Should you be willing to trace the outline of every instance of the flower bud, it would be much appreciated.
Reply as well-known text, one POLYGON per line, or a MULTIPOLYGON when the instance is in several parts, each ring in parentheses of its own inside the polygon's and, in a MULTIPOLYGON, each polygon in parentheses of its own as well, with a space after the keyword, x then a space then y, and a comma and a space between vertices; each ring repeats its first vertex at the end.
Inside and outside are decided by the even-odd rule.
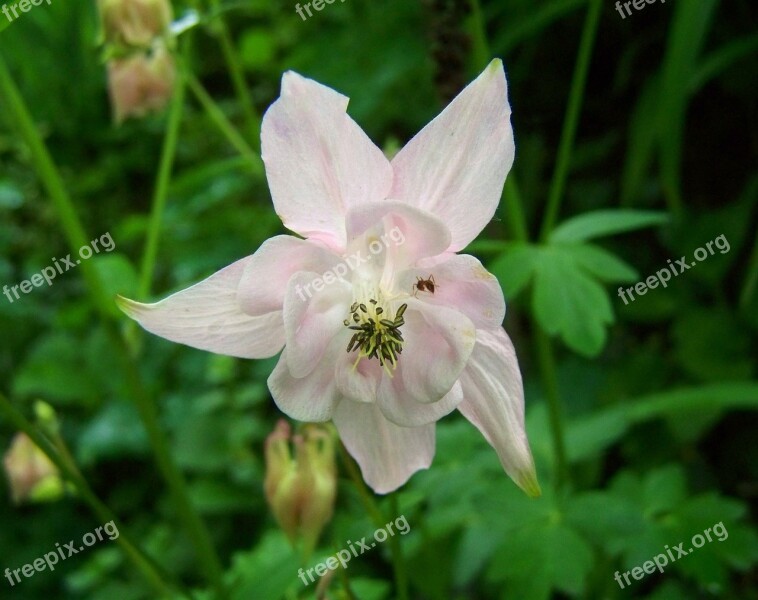
POLYGON ((321 532, 332 516, 336 494, 335 440, 332 431, 323 425, 307 425, 303 430, 303 434, 292 436, 290 426, 282 419, 266 441, 266 475, 264 483, 266 497, 277 521, 292 542, 302 540, 304 555, 308 555, 315 547, 321 532), (295 456, 293 460, 290 447, 290 437, 295 447, 295 456))
POLYGON ((4 457, 4 465, 10 485, 12 498, 16 504, 26 501, 39 502, 58 500, 64 493, 64 485, 57 468, 34 442, 25 433, 17 433, 4 457))
POLYGON ((164 46, 160 45, 150 52, 139 53, 123 58, 114 58, 108 62, 108 81, 109 93, 116 123, 121 123, 129 116, 142 117, 152 111, 158 111, 164 108, 173 93, 175 77, 175 65, 171 56, 164 46))
POLYGON ((104 37, 106 42, 119 47, 131 47, 148 48, 154 39, 164 35, 169 29, 172 19, 171 5, 169 0, 99 0, 99 6, 104 37))

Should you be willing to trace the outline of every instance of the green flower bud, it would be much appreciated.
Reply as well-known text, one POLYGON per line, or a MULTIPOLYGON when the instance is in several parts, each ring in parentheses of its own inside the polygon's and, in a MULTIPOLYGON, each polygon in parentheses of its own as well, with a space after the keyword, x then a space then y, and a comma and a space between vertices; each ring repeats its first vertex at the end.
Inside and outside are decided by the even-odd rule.
POLYGON ((277 521, 293 544, 301 542, 306 556, 312 552, 324 527, 332 518, 336 493, 337 479, 335 457, 335 439, 331 429, 323 425, 308 425, 304 427, 302 435, 291 436, 290 426, 282 419, 266 440, 266 475, 264 483, 265 495, 277 521), (295 458, 291 453, 290 438, 295 446, 295 458))
POLYGON ((34 442, 25 433, 17 433, 4 457, 4 466, 9 482, 13 501, 18 504, 26 501, 35 502, 55 501, 64 495, 64 485, 57 468, 34 442))
POLYGON ((146 48, 150 46, 154 39, 164 35, 168 32, 172 19, 172 10, 169 0, 99 0, 99 5, 103 34, 106 42, 119 47, 131 47, 146 48))

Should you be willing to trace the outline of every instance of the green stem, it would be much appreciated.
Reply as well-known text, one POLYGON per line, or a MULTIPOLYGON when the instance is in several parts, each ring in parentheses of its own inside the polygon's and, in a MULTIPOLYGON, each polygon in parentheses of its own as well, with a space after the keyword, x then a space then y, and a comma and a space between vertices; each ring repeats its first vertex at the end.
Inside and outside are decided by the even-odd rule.
POLYGON ((555 489, 559 491, 568 480, 568 469, 566 457, 562 409, 556 372, 556 367, 552 343, 546 333, 535 323, 534 328, 536 332, 535 339, 544 391, 548 406, 555 463, 555 489))
POLYGON ((597 31, 602 4, 600 0, 590 0, 589 6, 585 21, 572 80, 571 88, 560 140, 556 166, 550 188, 546 211, 540 235, 540 240, 545 241, 554 227, 557 218, 565 187, 574 143, 583 101, 588 71, 597 31))
MULTIPOLYGON (((30 153, 40 177, 45 186, 60 219, 62 227, 68 243, 73 252, 78 254, 79 249, 90 244, 73 205, 69 199, 63 182, 41 138, 20 94, 15 85, 4 61, 0 55, 0 91, 5 101, 6 110, 9 115, 9 122, 13 122, 29 147, 30 153)), ((80 266, 96 309, 106 318, 113 317, 113 304, 106 295, 98 274, 92 262, 83 259, 80 266)))
MULTIPOLYGON (((245 79, 244 72, 223 16, 219 15, 217 19, 218 36, 227 67, 246 122, 246 128, 254 148, 258 151, 260 142, 261 121, 255 111, 254 105, 245 79)), ((218 10, 219 0, 213 0, 213 8, 218 10)))
POLYGON ((114 540, 122 548, 127 556, 155 589, 162 598, 173 597, 177 592, 189 598, 189 594, 173 582, 167 582, 168 577, 153 560, 143 553, 129 537, 123 525, 107 506, 95 494, 69 457, 56 449, 45 436, 16 409, 4 395, 0 393, 0 412, 16 429, 25 433, 56 466, 64 478, 73 485, 84 502, 88 504, 95 515, 102 523, 114 522, 120 535, 114 540))
POLYGON ((486 33, 485 23, 480 1, 478 0, 470 0, 471 10, 470 24, 469 28, 473 39, 472 59, 477 73, 486 67, 492 58, 486 33))
MULTIPOLYGON (((379 508, 374 496, 365 484, 357 464, 342 443, 340 443, 340 452, 342 460, 357 490, 367 512, 377 528, 383 528, 388 522, 379 508)), ((388 537, 393 565, 397 596, 397 600, 409 600, 408 579, 402 554, 402 549, 398 540, 394 535, 388 537)), ((393 510, 397 513, 397 501, 393 495, 393 510)))
POLYGON ((185 93, 185 78, 180 74, 170 108, 153 198, 147 237, 142 259, 138 292, 138 297, 143 298, 147 297, 150 292, 157 256, 159 238, 176 151, 179 131, 182 117, 185 93))
MULTIPOLYGON (((104 293, 104 287, 98 273, 89 261, 82 261, 81 265, 88 285, 88 290, 97 310, 101 314, 106 331, 123 369, 127 384, 139 410, 158 464, 172 494, 175 504, 211 582, 217 590, 219 595, 223 597, 223 585, 221 564, 210 540, 210 535, 191 505, 185 481, 181 472, 173 461, 160 425, 155 405, 143 385, 140 374, 122 336, 118 332, 111 317, 113 303, 104 293)), ((75 251, 88 242, 73 203, 66 190, 61 177, 45 145, 40 137, 29 113, 4 63, 0 57, 0 90, 5 98, 12 121, 17 125, 22 137, 27 144, 43 184, 50 195, 61 220, 71 248, 75 251)))
POLYGON ((212 121, 235 149, 250 163, 251 171, 257 175, 263 175, 263 166, 260 156, 245 140, 235 127, 227 118, 202 85, 191 73, 187 72, 186 74, 188 86, 212 121))
POLYGON ((758 237, 756 237, 746 273, 746 275, 742 291, 739 300, 739 305, 741 309, 745 310, 758 285, 758 237))

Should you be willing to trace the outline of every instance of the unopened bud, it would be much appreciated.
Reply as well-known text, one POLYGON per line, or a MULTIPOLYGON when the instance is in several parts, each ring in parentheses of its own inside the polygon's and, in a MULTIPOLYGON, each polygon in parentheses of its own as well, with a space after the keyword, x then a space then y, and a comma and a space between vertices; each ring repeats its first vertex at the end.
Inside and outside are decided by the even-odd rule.
POLYGON ((152 111, 158 111, 164 108, 173 93, 176 69, 173 59, 164 46, 160 45, 150 52, 139 53, 123 58, 114 58, 108 62, 108 81, 109 93, 116 123, 122 123, 128 116, 142 117, 152 111))
POLYGON ((104 37, 106 42, 119 47, 131 47, 146 48, 150 46, 154 39, 167 34, 172 20, 172 13, 170 0, 99 0, 99 6, 104 37))
POLYGON ((57 468, 34 442, 25 433, 17 433, 4 457, 4 466, 10 485, 12 498, 15 503, 20 503, 25 501, 40 502, 56 500, 64 494, 64 486, 57 468))
POLYGON ((278 522, 292 542, 302 541, 304 554, 308 555, 315 547, 322 530, 332 517, 336 495, 335 439, 331 429, 322 425, 306 425, 301 435, 291 436, 290 426, 284 421, 280 421, 266 440, 266 475, 264 484, 266 497, 278 522), (290 437, 295 447, 295 456, 293 460, 290 447, 290 437))

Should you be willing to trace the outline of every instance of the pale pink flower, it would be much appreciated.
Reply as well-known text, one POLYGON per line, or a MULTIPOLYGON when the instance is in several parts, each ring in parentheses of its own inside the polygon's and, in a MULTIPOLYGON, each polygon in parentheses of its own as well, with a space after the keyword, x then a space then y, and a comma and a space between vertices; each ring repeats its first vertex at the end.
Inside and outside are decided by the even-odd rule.
POLYGON ((496 450, 506 472, 530 495, 540 494, 525 429, 523 386, 514 348, 502 327, 506 307, 500 285, 475 257, 455 254, 469 244, 493 217, 515 153, 503 64, 496 59, 437 117, 422 130, 390 162, 346 113, 349 98, 291 71, 283 75, 281 97, 268 109, 262 124, 262 154, 275 209, 286 227, 306 239, 280 235, 266 241, 254 255, 237 261, 203 281, 152 305, 120 299, 122 309, 149 331, 167 339, 209 351, 245 358, 264 358, 283 352, 267 383, 278 408, 295 420, 315 422, 332 420, 368 484, 378 493, 387 493, 404 484, 415 471, 430 467, 435 450, 435 422, 457 408, 496 450), (338 266, 357 254, 364 261, 342 277, 338 266), (433 292, 413 284, 432 275, 436 284, 433 292))

